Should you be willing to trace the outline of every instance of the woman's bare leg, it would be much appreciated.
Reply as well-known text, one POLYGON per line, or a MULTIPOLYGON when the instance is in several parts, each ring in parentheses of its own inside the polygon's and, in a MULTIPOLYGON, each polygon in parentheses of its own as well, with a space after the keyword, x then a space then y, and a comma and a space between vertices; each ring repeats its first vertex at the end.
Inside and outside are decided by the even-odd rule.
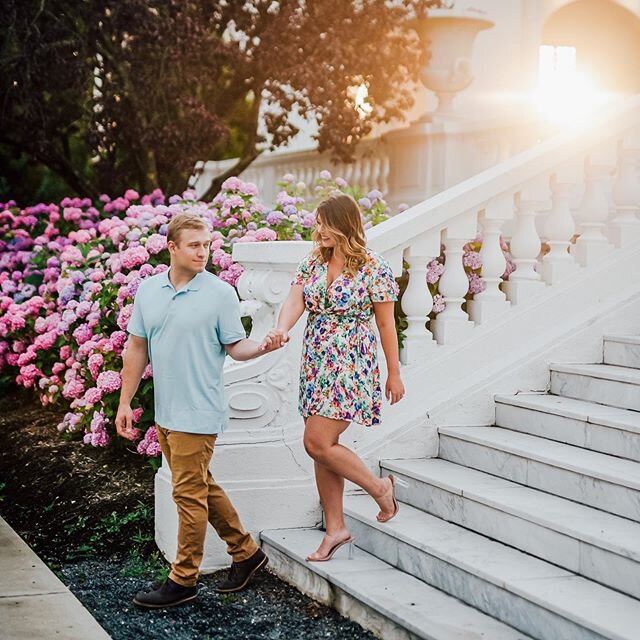
POLYGON ((344 479, 340 476, 319 463, 314 461, 315 477, 317 487, 324 513, 325 519, 325 528, 328 535, 333 536, 347 530, 344 523, 343 508, 344 479))
POLYGON ((308 557, 312 560, 325 557, 334 545, 351 537, 344 521, 343 505, 344 479, 319 463, 314 461, 315 477, 317 487, 324 513, 325 529, 325 535, 318 549, 308 557))
POLYGON ((320 556, 326 555, 334 544, 349 537, 344 521, 342 500, 345 478, 360 486, 376 500, 381 510, 381 515, 386 516, 394 512, 391 481, 387 478, 377 478, 354 452, 339 443, 339 437, 350 424, 346 421, 334 420, 319 416, 310 416, 305 421, 304 445, 308 453, 315 460, 316 482, 326 519, 326 536, 316 553, 320 556))

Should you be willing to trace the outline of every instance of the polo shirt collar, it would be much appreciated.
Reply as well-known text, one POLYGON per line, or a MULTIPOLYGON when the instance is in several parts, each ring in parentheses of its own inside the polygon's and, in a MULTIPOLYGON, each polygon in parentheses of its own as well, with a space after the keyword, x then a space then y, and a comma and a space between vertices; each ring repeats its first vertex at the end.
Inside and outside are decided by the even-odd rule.
MULTIPOLYGON (((185 291, 196 291, 200 289, 202 282, 203 277, 205 277, 204 271, 195 275, 184 287, 180 289, 180 292, 185 291)), ((170 269, 165 270, 167 271, 162 272, 162 287, 169 287, 174 290, 174 288, 169 278, 170 269)))

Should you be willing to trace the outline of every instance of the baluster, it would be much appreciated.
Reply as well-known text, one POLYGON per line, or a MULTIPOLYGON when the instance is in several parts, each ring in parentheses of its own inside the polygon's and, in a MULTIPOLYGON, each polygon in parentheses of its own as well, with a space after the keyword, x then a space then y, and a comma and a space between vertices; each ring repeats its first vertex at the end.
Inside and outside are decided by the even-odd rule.
POLYGON ((550 285, 555 284, 560 280, 574 272, 578 266, 574 258, 568 251, 571 239, 575 231, 575 224, 571 212, 569 202, 575 188, 575 182, 561 181, 556 174, 552 174, 550 185, 552 196, 552 206, 544 224, 544 234, 550 247, 549 253, 545 255, 542 261, 541 273, 544 280, 550 285))
POLYGON ((465 245, 469 238, 474 236, 477 230, 476 213, 470 212, 457 221, 451 223, 443 233, 443 241, 445 248, 445 269, 439 283, 439 293, 444 297, 445 309, 431 322, 431 331, 439 344, 447 344, 457 342, 466 337, 474 326, 467 314, 462 308, 469 286, 469 282, 462 261, 465 245))
POLYGON ((350 165, 351 167, 351 180, 349 180, 350 184, 361 188, 362 182, 361 175, 362 177, 362 169, 359 163, 354 163, 350 165))
POLYGON ((500 236, 503 223, 514 215, 513 194, 504 195, 494 198, 488 203, 480 217, 480 223, 483 229, 483 240, 480 255, 482 259, 481 276, 485 286, 482 292, 475 294, 474 299, 468 303, 470 319, 479 324, 500 315, 509 309, 510 305, 500 287, 507 263, 501 245, 500 236))
POLYGON ((389 157, 386 152, 381 156, 381 168, 379 182, 379 187, 380 191, 386 195, 390 194, 389 193, 389 187, 390 165, 389 157))
POLYGON ((426 323, 433 306, 433 300, 426 281, 427 265, 433 258, 439 256, 440 244, 440 233, 432 232, 412 243, 404 252, 404 259, 408 264, 409 281, 401 301, 401 307, 407 317, 408 327, 405 333, 404 345, 401 351, 401 361, 405 364, 419 362, 426 351, 435 345, 432 334, 426 327, 426 323))
POLYGON ((588 266, 601 260, 612 247, 603 233, 609 213, 609 201, 607 195, 611 165, 616 161, 611 158, 610 149, 603 148, 589 154, 585 162, 585 191, 579 209, 578 218, 580 235, 575 245, 571 248, 571 252, 582 266, 588 266))
POLYGON ((536 183, 531 183, 523 188, 516 196, 515 201, 517 214, 516 221, 516 230, 511 240, 510 249, 517 269, 511 274, 508 281, 502 285, 509 301, 513 304, 518 304, 527 299, 538 294, 544 289, 545 285, 536 269, 537 259, 541 250, 541 241, 536 228, 536 212, 546 205, 541 196, 549 188, 545 185, 542 190, 536 183))
POLYGON ((380 189, 380 183, 381 165, 380 158, 376 156, 371 157, 371 165, 372 169, 371 174, 371 181, 370 188, 380 189))
POLYGON ((369 157, 360 157, 357 161, 361 168, 361 172, 360 183, 361 189, 366 193, 372 188, 371 177, 371 161, 369 157))
POLYGON ((349 184, 353 186, 353 169, 354 169, 353 165, 346 165, 343 177, 349 184))
POLYGON ((263 201, 269 206, 274 206, 279 188, 277 184, 278 177, 274 166, 267 166, 252 175, 250 173, 246 180, 255 183, 263 201))
POLYGON ((609 237, 616 247, 623 247, 635 243, 640 237, 640 222, 636 215, 640 207, 640 148, 625 148, 620 144, 618 151, 618 166, 613 188, 613 195, 615 214, 609 225, 609 237))

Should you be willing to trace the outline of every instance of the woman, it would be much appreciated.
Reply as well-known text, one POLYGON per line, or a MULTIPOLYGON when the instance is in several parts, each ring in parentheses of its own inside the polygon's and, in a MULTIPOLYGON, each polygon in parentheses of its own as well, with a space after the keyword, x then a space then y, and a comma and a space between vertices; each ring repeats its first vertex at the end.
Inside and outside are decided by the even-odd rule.
POLYGON ((279 315, 277 327, 283 342, 289 341, 288 333, 307 308, 309 315, 304 337, 300 382, 299 409, 305 422, 304 443, 306 451, 314 460, 316 484, 325 516, 326 533, 318 549, 306 558, 310 561, 327 561, 343 545, 353 541, 344 521, 343 494, 345 478, 363 488, 380 506, 378 522, 387 522, 398 513, 393 476, 382 478, 375 476, 355 453, 339 443, 339 437, 353 420, 366 427, 379 424, 382 397, 377 359, 376 337, 370 324, 371 316, 375 315, 387 364, 388 375, 384 393, 393 405, 404 396, 404 388, 400 376, 397 339, 394 317, 394 302, 397 298, 398 288, 388 264, 378 255, 367 249, 360 211, 355 201, 349 195, 339 194, 324 200, 316 210, 315 250, 300 263, 289 294, 279 315))

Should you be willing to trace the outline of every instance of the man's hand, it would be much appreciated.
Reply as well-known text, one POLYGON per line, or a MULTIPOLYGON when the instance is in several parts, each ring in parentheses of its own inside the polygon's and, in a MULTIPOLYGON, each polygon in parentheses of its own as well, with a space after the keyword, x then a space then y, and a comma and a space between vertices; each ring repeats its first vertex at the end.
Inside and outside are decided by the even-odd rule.
POLYGON ((133 413, 130 405, 126 404, 120 404, 117 413, 115 421, 116 428, 118 435, 132 441, 138 436, 138 430, 133 425, 133 413))
POLYGON ((289 340, 288 332, 278 329, 272 329, 265 337, 260 345, 259 350, 264 353, 270 352, 278 349, 284 346, 289 340))

